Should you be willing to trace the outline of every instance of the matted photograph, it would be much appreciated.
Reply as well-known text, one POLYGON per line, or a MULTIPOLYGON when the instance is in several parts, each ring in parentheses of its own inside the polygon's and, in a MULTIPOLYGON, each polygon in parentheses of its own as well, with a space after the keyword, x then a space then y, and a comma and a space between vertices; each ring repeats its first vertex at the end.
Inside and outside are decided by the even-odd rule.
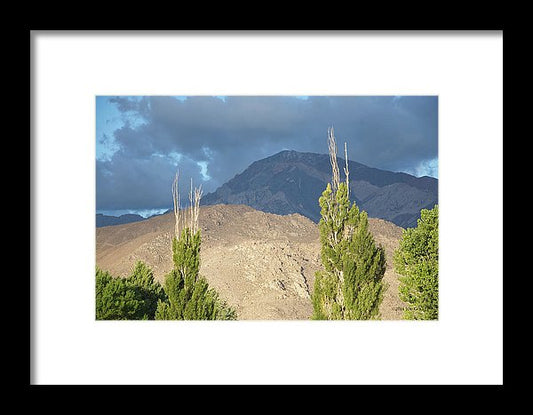
POLYGON ((163 96, 96 96, 96 222, 95 320, 438 320, 438 96, 163 96))
POLYGON ((503 384, 503 30, 451 32, 439 31, 80 31, 30 30, 31 162, 31 383, 37 385, 342 385, 503 384))

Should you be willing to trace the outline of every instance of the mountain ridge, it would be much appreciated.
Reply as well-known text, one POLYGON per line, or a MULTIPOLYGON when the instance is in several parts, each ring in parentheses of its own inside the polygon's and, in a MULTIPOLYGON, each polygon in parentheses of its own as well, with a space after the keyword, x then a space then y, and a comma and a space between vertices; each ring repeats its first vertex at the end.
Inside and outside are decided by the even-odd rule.
POLYGON ((114 226, 124 224, 136 222, 145 220, 147 219, 137 214, 124 214, 119 216, 115 216, 107 215, 100 213, 96 213, 96 227, 114 226))
MULTIPOLYGON (((244 170, 233 177, 214 191, 206 194, 200 202, 204 206, 219 204, 236 205, 243 204, 264 212, 284 215, 298 213, 317 223, 320 219, 320 209, 318 200, 331 178, 331 168, 329 155, 291 150, 284 150, 275 154, 253 162, 244 170)), ((350 196, 360 209, 366 211, 370 217, 384 219, 404 228, 416 226, 421 209, 432 209, 438 202, 438 179, 428 176, 416 177, 407 173, 389 171, 367 166, 349 159, 350 196)), ((140 215, 123 215, 118 218, 97 214, 96 223, 97 227, 147 220, 140 215)), ((342 157, 336 157, 341 170, 340 175, 344 181, 343 167, 346 163, 342 157)))
MULTIPOLYGON (((316 222, 320 220, 320 210, 318 200, 331 177, 330 155, 289 150, 284 150, 273 155, 254 162, 246 169, 232 178, 213 192, 206 194, 202 200, 202 205, 223 204, 243 204, 268 213, 284 214, 299 213, 316 222)), ((387 220, 403 227, 415 227, 422 208, 431 208, 438 203, 438 179, 427 176, 417 177, 401 172, 392 172, 367 166, 349 159, 350 187, 351 195, 360 209, 367 211, 369 216, 387 220)), ((344 166, 345 162, 343 158, 337 157, 339 166, 344 166)), ((341 167, 341 180, 344 180, 344 174, 341 167)))

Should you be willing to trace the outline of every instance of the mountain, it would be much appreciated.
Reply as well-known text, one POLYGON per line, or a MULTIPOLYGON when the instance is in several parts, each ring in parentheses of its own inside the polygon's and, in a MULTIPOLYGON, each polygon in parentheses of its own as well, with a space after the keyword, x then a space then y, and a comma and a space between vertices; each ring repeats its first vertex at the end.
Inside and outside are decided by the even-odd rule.
POLYGON ((141 221, 145 220, 145 218, 139 215, 135 214, 125 214, 117 217, 115 216, 110 216, 102 214, 96 214, 96 228, 100 227, 111 226, 129 223, 141 221))
MULTIPOLYGON (((214 205, 200 207, 199 222, 202 237, 200 273, 237 312, 237 318, 247 320, 280 320, 309 319, 312 313, 311 293, 313 292, 315 271, 321 269, 319 232, 317 224, 297 213, 284 216, 262 212, 243 205, 214 205)), ((173 268, 171 246, 174 229, 174 216, 172 212, 138 222, 96 229, 96 265, 118 277, 128 276, 137 260, 141 260, 151 267, 157 280, 163 283, 164 275, 173 268)), ((388 286, 380 309, 383 320, 401 320, 403 304, 398 296, 398 276, 392 268, 392 254, 398 246, 402 233, 401 228, 387 221, 370 218, 369 227, 377 243, 382 244, 385 249, 387 264, 384 280, 388 286)))
MULTIPOLYGON (((331 179, 331 168, 329 155, 291 151, 283 151, 272 156, 252 163, 248 168, 220 187, 215 192, 205 195, 201 201, 203 205, 226 204, 243 204, 265 212, 280 214, 298 213, 316 222, 320 220, 320 208, 317 201, 331 179)), ((352 200, 371 217, 384 219, 404 228, 416 226, 422 208, 431 208, 438 203, 438 180, 427 176, 418 178, 405 173, 398 173, 369 167, 354 161, 349 161, 350 196, 352 200)), ((343 167, 345 163, 344 159, 338 157, 338 163, 341 170, 341 180, 344 179, 343 167)))
POLYGON ((172 211, 170 208, 163 213, 154 214, 146 218, 142 216, 135 214, 125 214, 117 217, 100 214, 96 214, 96 227, 112 226, 130 223, 136 222, 143 221, 147 219, 162 215, 172 211))

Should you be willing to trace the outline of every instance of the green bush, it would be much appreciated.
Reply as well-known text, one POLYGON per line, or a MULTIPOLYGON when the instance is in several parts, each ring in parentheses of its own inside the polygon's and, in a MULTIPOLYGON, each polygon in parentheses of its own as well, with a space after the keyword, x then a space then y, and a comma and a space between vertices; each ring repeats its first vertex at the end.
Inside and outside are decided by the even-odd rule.
POLYGON ((96 320, 126 320, 144 318, 144 314, 140 314, 144 304, 140 291, 133 285, 129 283, 124 279, 111 277, 108 273, 97 269, 96 274, 96 320))
POLYGON ((166 297, 165 293, 160 283, 154 279, 153 271, 142 262, 138 261, 136 264, 132 273, 127 280, 130 284, 134 285, 140 292, 144 302, 142 309, 142 312, 148 316, 148 319, 154 319, 159 299, 163 301, 166 297))
POLYGON ((400 245, 394 256, 395 269, 400 275, 399 297, 408 305, 404 311, 404 318, 412 320, 429 320, 438 319, 438 204, 432 210, 422 209, 420 218, 417 223, 417 227, 404 230, 400 245))
POLYGON ((114 278, 107 272, 103 271, 98 268, 96 270, 96 320, 141 320, 154 319, 158 302, 165 298, 165 294, 160 284, 154 280, 152 270, 139 260, 136 264, 130 276, 126 278, 114 278))

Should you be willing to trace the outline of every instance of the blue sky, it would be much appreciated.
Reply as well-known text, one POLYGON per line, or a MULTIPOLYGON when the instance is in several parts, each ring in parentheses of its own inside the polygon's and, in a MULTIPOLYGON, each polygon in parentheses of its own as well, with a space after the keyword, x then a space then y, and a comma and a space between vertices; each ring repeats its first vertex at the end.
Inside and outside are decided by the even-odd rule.
POLYGON ((96 158, 99 160, 110 158, 119 149, 113 140, 113 132, 123 126, 123 122, 122 117, 116 106, 109 103, 108 101, 108 97, 96 97, 96 135, 97 139, 96 144, 96 158))
POLYGON ((139 213, 145 216, 166 210, 171 204, 169 189, 174 173, 178 168, 184 177, 192 177, 195 184, 202 184, 205 193, 213 191, 255 161, 286 149, 327 154, 327 128, 333 125, 338 142, 348 142, 348 158, 372 167, 393 171, 402 171, 419 177, 424 175, 438 177, 438 98, 434 96, 224 96, 143 96, 97 96, 96 104, 96 212, 108 214, 139 213))

